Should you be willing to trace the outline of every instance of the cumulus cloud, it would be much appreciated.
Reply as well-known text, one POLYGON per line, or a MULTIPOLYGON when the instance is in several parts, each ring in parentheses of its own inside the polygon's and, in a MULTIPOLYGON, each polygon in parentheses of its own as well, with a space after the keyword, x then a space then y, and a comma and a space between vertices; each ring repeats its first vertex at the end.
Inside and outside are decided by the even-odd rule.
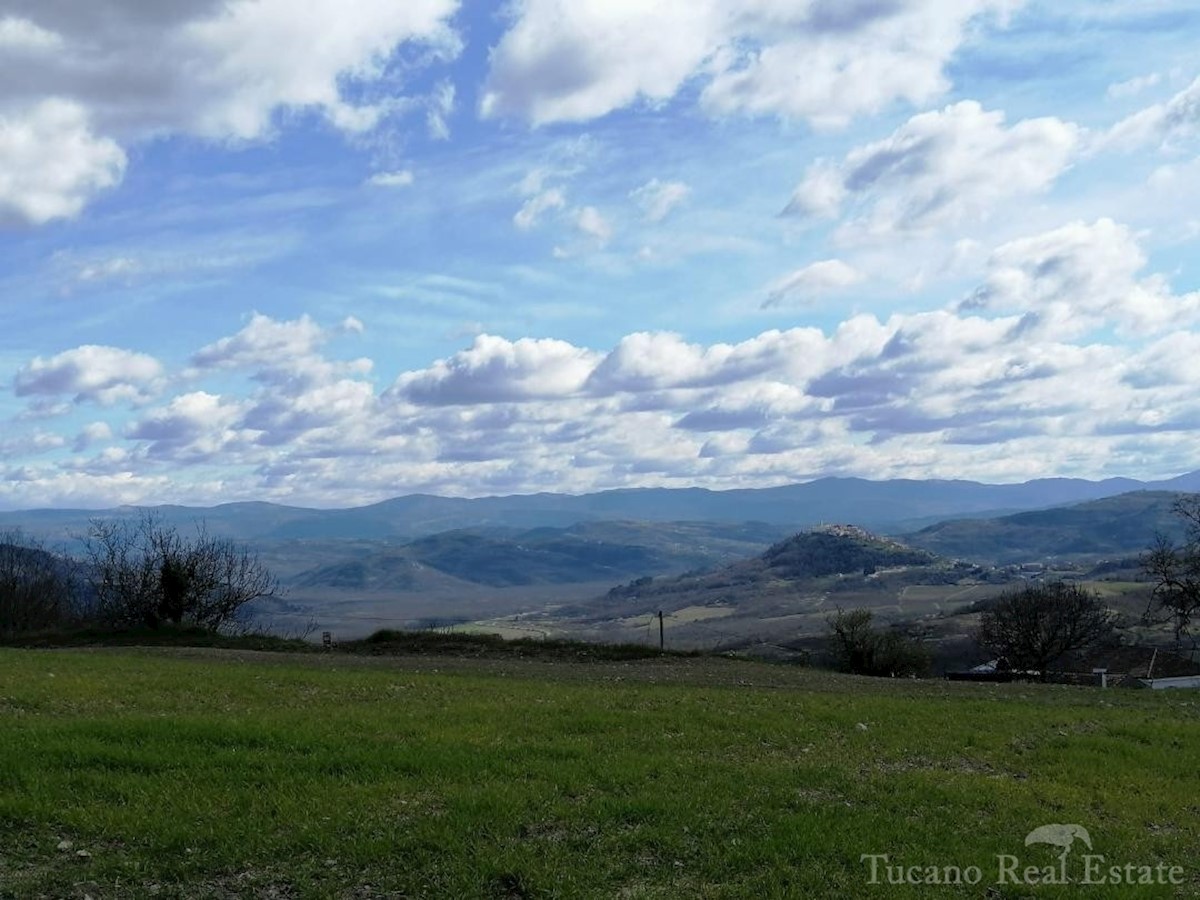
POLYGON ((791 214, 814 217, 837 217, 848 199, 855 199, 865 211, 858 227, 877 234, 919 231, 986 218, 996 205, 1015 197, 1035 195, 1046 190, 1069 165, 1079 140, 1078 127, 1052 117, 1024 120, 1008 128, 1003 112, 985 110, 975 101, 963 101, 940 110, 916 115, 885 139, 853 149, 839 165, 822 160, 810 167, 785 211, 791 214))
MULTIPOLYGON (((285 0, 187 0, 150 7, 138 0, 122 0, 85 6, 66 0, 13 0, 0 24, 0 216, 34 225, 77 214, 94 194, 121 181, 126 161, 124 145, 159 135, 181 132, 219 141, 255 141, 272 135, 281 110, 314 110, 338 128, 355 133, 374 127, 399 101, 374 89, 385 75, 394 48, 412 41, 453 52, 457 44, 448 24, 458 5, 456 0, 315 0, 299 7, 285 0)), ((438 116, 448 112, 444 90, 433 104, 438 116)))
POLYGON ((130 430, 129 436, 135 439, 176 443, 189 441, 215 427, 226 427, 234 422, 238 414, 236 407, 222 404, 222 397, 201 391, 176 396, 167 406, 151 411, 130 430))
POLYGON ((580 121, 598 117, 642 98, 653 101, 667 100, 711 52, 718 21, 714 3, 676 0, 653 4, 607 0, 524 0, 516 8, 516 20, 492 53, 491 69, 480 104, 483 117, 516 115, 538 124, 556 121, 580 121))
POLYGON ((164 372, 162 365, 154 358, 145 354, 106 346, 84 345, 48 358, 37 357, 18 370, 14 384, 16 395, 37 397, 74 395, 75 402, 92 401, 105 406, 125 400, 141 401, 152 395, 160 385, 164 372))
POLYGON ((220 396, 203 391, 196 391, 176 396, 165 406, 151 410, 128 429, 126 436, 132 440, 148 442, 147 455, 149 459, 167 459, 184 463, 195 463, 210 460, 220 454, 226 463, 235 461, 230 452, 234 443, 246 440, 235 428, 246 406, 243 402, 226 400, 220 396))
POLYGON ((687 199, 691 192, 690 187, 683 182, 675 181, 663 182, 655 178, 631 192, 630 196, 642 211, 645 221, 653 223, 660 222, 687 199))
POLYGON ((72 445, 75 452, 80 453, 95 444, 110 441, 113 437, 113 433, 109 423, 102 421, 95 421, 85 426, 75 437, 72 445))
MULTIPOLYGON (((328 367, 319 360, 317 351, 320 346, 338 334, 360 334, 363 330, 362 322, 351 316, 334 329, 323 327, 307 315, 288 321, 281 321, 256 312, 240 331, 206 346, 193 355, 192 362, 197 370, 242 368, 258 370, 262 378, 269 372, 323 372, 328 367)), ((357 362, 352 365, 362 369, 362 364, 357 362)))
POLYGON ((771 308, 796 303, 802 304, 824 295, 844 290, 863 281, 866 276, 840 259, 826 259, 803 267, 773 282, 767 289, 767 296, 762 304, 762 308, 771 308))
MULTIPOLYGON (((1137 466, 1149 451, 1195 465, 1189 442, 1200 419, 1197 336, 1175 324, 1200 316, 1200 297, 1174 292, 1164 277, 1148 273, 1136 233, 1102 219, 1008 242, 990 253, 985 285, 959 308, 888 316, 857 314, 832 327, 769 330, 736 343, 697 343, 671 333, 641 331, 599 350, 556 339, 477 337, 468 348, 401 375, 382 393, 365 376, 367 363, 334 357, 335 337, 354 335, 362 326, 353 317, 335 324, 254 316, 241 330, 194 353, 188 388, 132 414, 111 409, 79 432, 77 422, 15 421, 6 446, 29 459, 0 473, 0 503, 87 496, 117 503, 258 496, 293 502, 363 503, 410 491, 480 494, 678 484, 727 487, 774 484, 820 476, 1029 478, 1053 470, 1094 476, 1137 466), (1120 344, 1111 335, 1124 327, 1134 336, 1120 344), (63 460, 61 450, 72 443, 80 457, 63 460)), ((18 374, 17 391, 36 401, 67 396, 118 399, 170 386, 157 363, 114 348, 78 348, 59 358, 33 361, 18 374)))
POLYGON ((40 225, 56 219, 76 217, 93 196, 121 182, 126 164, 126 155, 113 140, 94 135, 86 110, 77 103, 59 99, 48 99, 22 109, 6 112, 0 106, 0 225, 40 225))
POLYGON ((995 15, 997 22, 1020 3, 986 0, 858 0, 819 0, 801 5, 768 1, 751 5, 758 15, 738 19, 744 29, 741 45, 723 46, 715 76, 702 95, 704 106, 718 113, 771 114, 807 119, 819 127, 839 127, 860 114, 876 112, 897 99, 920 106, 945 92, 950 85, 944 69, 965 38, 969 24, 980 16, 995 15))
POLYGON ((661 103, 675 96, 691 80, 703 81, 702 104, 712 114, 774 115, 807 119, 818 125, 839 125, 860 114, 875 111, 898 99, 921 104, 949 88, 944 67, 964 40, 969 25, 981 16, 1000 16, 1019 5, 1019 0, 897 0, 844 3, 825 0, 801 3, 676 0, 651 4, 619 0, 522 0, 515 6, 512 24, 492 53, 490 70, 481 103, 483 116, 518 116, 536 124, 594 119, 634 103, 661 103))
POLYGON ((477 336, 472 347, 436 363, 425 371, 405 373, 397 380, 391 391, 392 396, 420 404, 433 405, 474 403, 536 398, 569 396, 579 391, 599 357, 592 352, 559 340, 523 338, 514 342, 485 334, 477 336))
POLYGON ((1026 329, 1042 329, 1057 335, 1076 336, 1110 325, 1128 333, 1151 333, 1171 327, 1185 327, 1200 319, 1200 291, 1176 296, 1163 276, 1141 274, 1148 262, 1135 234, 1127 227, 1107 218, 1092 223, 1076 222, 1052 231, 1007 243, 991 254, 986 282, 963 304, 964 308, 1024 313, 1026 329))

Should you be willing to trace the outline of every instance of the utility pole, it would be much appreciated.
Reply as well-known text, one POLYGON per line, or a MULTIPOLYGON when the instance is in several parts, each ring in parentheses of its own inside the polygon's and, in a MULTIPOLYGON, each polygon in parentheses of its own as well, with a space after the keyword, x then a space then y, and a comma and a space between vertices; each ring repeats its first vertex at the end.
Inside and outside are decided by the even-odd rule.
POLYGON ((659 610, 657 614, 659 620, 660 642, 660 652, 664 652, 665 648, 664 626, 663 615, 663 611, 659 610))

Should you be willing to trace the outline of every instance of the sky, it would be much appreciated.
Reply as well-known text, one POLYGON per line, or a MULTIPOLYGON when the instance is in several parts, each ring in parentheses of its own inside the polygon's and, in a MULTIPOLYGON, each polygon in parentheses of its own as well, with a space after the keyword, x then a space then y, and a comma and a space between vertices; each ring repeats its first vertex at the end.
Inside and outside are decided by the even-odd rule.
POLYGON ((466 496, 639 487, 757 488, 830 476, 1018 481, 1048 476, 1165 478, 1200 468, 1200 12, 1194 0, 519 0, 507 3, 399 0, 0 0, 0 509, 261 500, 320 507, 360 505, 411 492, 466 496))

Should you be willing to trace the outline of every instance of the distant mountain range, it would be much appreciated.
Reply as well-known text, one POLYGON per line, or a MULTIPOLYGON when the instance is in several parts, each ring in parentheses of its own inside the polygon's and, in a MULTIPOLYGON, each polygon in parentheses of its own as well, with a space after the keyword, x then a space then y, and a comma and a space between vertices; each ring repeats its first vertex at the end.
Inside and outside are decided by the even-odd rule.
MULTIPOLYGON (((1059 478, 1000 485, 968 481, 916 480, 872 481, 854 478, 830 478, 773 488, 718 491, 699 489, 627 489, 580 495, 546 493, 472 499, 411 495, 351 509, 313 509, 258 502, 234 503, 211 507, 153 506, 166 522, 186 527, 202 519, 211 535, 254 541, 317 540, 410 540, 457 529, 498 528, 565 528, 579 523, 617 520, 655 522, 758 522, 795 529, 831 522, 850 522, 879 531, 909 531, 949 518, 988 517, 1099 499, 1133 491, 1200 491, 1200 471, 1163 481, 1145 482, 1121 478, 1093 481, 1059 478)), ((103 510, 37 510, 0 513, 0 529, 18 527, 31 534, 57 541, 85 532, 89 519, 139 515, 138 508, 123 507, 103 510)))

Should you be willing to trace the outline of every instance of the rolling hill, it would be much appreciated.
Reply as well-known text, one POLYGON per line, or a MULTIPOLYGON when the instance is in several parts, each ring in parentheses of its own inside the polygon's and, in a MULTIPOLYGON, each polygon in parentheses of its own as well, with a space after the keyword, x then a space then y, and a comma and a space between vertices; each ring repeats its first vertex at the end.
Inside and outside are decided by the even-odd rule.
POLYGON ((318 588, 379 592, 449 591, 466 585, 502 588, 517 586, 603 582, 614 583, 631 578, 707 568, 754 554, 781 536, 781 528, 762 524, 604 522, 579 524, 566 529, 544 528, 522 531, 497 529, 486 531, 457 530, 431 535, 399 546, 388 545, 300 572, 289 579, 289 584, 305 591, 318 588))
POLYGON ((611 589, 606 595, 563 612, 567 615, 595 620, 634 616, 656 610, 674 611, 692 607, 719 607, 737 615, 761 618, 796 611, 798 603, 856 589, 869 592, 890 593, 900 583, 938 583, 957 578, 950 565, 928 551, 913 548, 853 526, 824 526, 794 535, 775 544, 756 557, 736 562, 711 572, 656 579, 643 578, 611 589))
POLYGON ((1075 505, 1020 513, 991 519, 965 519, 942 522, 903 536, 906 543, 943 556, 997 564, 1055 560, 1072 560, 1135 556, 1146 549, 1158 532, 1177 537, 1181 526, 1170 510, 1179 494, 1165 491, 1138 491, 1075 505))

